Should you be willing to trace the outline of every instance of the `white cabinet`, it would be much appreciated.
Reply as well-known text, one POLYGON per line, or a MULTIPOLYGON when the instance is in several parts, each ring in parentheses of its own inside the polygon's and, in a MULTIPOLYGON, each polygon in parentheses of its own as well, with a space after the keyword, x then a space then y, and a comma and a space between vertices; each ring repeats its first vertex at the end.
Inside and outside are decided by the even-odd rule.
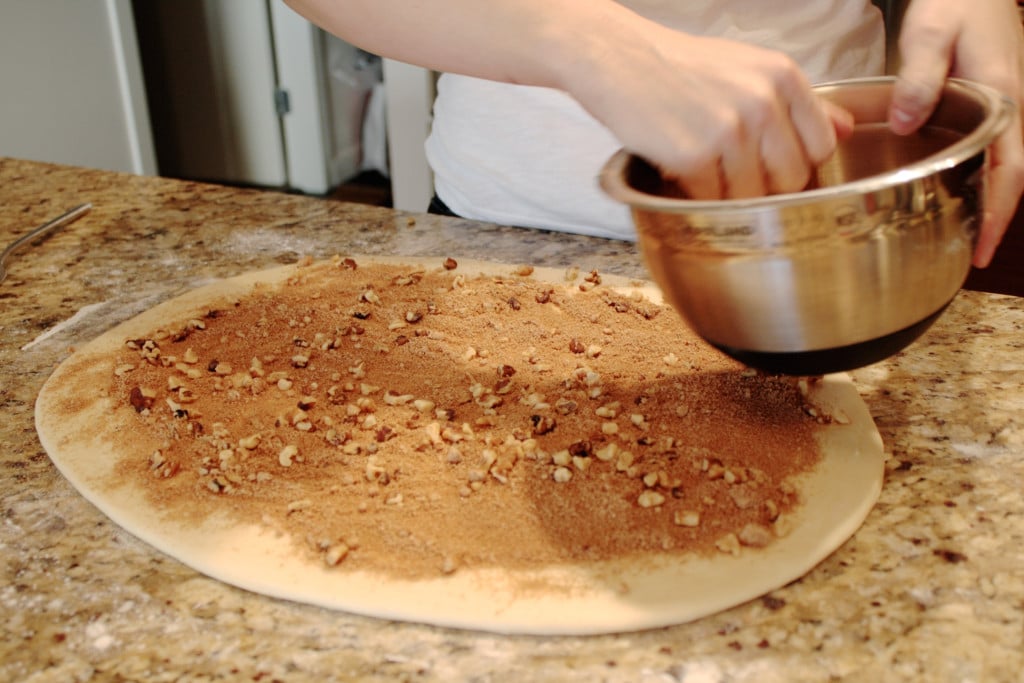
POLYGON ((0 155, 143 174, 155 174, 156 165, 129 0, 4 0, 0 5, 0 155))

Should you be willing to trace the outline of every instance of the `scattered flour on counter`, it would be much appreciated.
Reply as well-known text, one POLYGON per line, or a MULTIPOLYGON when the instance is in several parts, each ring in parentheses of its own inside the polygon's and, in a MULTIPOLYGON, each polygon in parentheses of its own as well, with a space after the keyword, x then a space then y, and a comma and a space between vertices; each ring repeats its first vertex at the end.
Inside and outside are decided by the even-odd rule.
POLYGON ((94 311, 105 306, 108 302, 105 301, 84 306, 69 318, 48 329, 20 348, 20 350, 24 351, 44 341, 55 334, 73 325, 94 311))
POLYGON ((231 231, 228 238, 223 241, 224 251, 248 255, 259 254, 271 254, 275 255, 293 253, 299 256, 315 256, 323 251, 324 245, 323 237, 318 237, 311 232, 307 235, 290 234, 277 229, 256 229, 254 230, 239 230, 231 231))

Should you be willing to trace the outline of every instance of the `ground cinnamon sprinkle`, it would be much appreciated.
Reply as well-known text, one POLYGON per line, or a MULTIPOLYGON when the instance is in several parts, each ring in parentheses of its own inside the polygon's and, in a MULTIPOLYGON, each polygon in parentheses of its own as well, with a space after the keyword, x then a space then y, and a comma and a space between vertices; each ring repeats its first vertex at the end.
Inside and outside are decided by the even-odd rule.
POLYGON ((612 559, 642 553, 734 553, 771 543, 787 513, 799 503, 791 482, 820 459, 813 433, 817 426, 795 381, 752 374, 699 341, 669 308, 606 286, 595 272, 558 284, 533 279, 527 267, 497 278, 462 274, 452 258, 437 270, 341 260, 301 269, 283 288, 261 288, 191 321, 177 321, 147 338, 128 340, 115 365, 111 392, 129 416, 142 451, 119 469, 182 524, 227 509, 239 520, 283 530, 326 564, 422 577, 470 566, 531 567, 612 559))

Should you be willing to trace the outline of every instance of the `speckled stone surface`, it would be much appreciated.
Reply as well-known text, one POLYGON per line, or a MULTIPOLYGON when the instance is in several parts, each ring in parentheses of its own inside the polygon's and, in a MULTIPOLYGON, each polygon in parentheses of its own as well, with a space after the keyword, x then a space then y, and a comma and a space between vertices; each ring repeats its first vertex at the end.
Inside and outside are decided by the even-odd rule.
POLYGON ((339 253, 447 255, 644 274, 632 244, 509 228, 296 196, 86 170, 0 158, 0 244, 86 200, 96 205, 87 216, 19 253, 0 292, 0 681, 589 681, 712 682, 739 681, 1021 681, 1024 669, 1024 299, 963 291, 927 336, 895 358, 852 374, 891 453, 881 499, 858 534, 807 576, 770 595, 694 623, 641 633, 587 638, 504 637, 381 621, 264 598, 207 579, 122 532, 76 493, 51 465, 34 432, 33 402, 43 382, 72 346, 84 343, 123 319, 212 279, 310 256, 320 258, 339 253))

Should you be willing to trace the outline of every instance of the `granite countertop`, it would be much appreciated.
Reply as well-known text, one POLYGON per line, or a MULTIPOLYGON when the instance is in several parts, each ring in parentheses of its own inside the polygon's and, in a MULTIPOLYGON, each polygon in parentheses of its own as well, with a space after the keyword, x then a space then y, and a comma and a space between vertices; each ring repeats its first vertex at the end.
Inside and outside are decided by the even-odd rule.
POLYGON ((928 334, 899 356, 852 374, 882 434, 889 457, 882 497, 859 532, 807 576, 767 596, 689 624, 646 632, 596 637, 506 637, 370 619, 257 596, 206 578, 121 531, 73 490, 51 464, 34 433, 33 402, 46 377, 73 347, 162 300, 212 280, 309 256, 319 259, 342 253, 456 256, 541 265, 572 265, 637 276, 644 272, 633 244, 525 230, 299 196, 134 176, 0 158, 0 244, 86 200, 96 206, 87 216, 19 253, 0 287, 0 513, 0 681, 515 681, 830 681, 837 680, 1020 681, 1024 659, 1024 299, 963 291, 928 334))

